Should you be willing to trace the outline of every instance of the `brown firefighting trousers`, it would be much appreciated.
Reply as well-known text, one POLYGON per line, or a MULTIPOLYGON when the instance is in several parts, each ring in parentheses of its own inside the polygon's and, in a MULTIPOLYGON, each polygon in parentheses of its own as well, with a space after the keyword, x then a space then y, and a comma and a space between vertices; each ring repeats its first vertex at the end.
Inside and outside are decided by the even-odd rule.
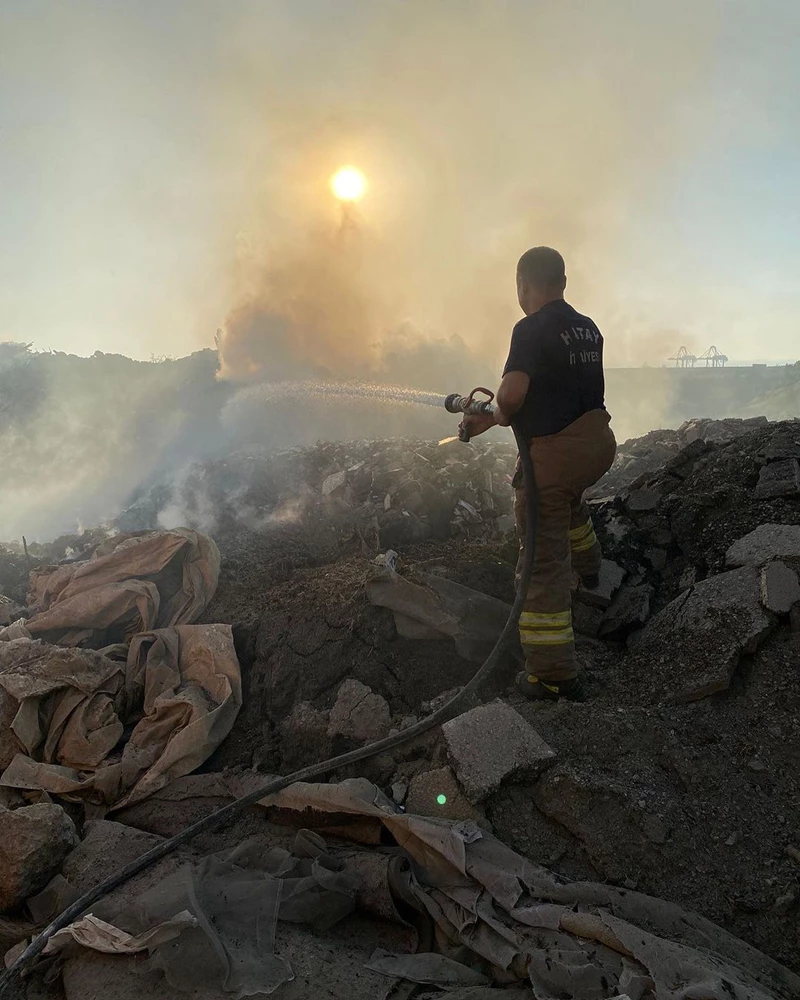
MULTIPOLYGON (((602 554, 583 495, 584 491, 597 482, 610 468, 614 460, 616 441, 609 425, 610 418, 606 410, 592 410, 558 433, 532 439, 531 452, 539 499, 533 569, 519 626, 528 675, 553 683, 573 678, 577 673, 571 606, 571 586, 573 570, 583 577, 599 573, 602 554)), ((525 492, 519 468, 515 481, 515 513, 521 548, 518 572, 521 567, 525 528, 525 492)))

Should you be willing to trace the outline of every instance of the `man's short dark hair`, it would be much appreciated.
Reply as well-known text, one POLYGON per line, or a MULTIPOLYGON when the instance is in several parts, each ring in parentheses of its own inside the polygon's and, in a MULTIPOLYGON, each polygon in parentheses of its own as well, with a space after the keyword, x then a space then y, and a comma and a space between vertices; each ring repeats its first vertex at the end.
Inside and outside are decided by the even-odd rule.
POLYGON ((532 286, 538 289, 550 289, 556 287, 563 287, 565 279, 565 262, 560 253, 554 249, 544 246, 540 246, 527 250, 519 260, 517 267, 517 275, 532 286))

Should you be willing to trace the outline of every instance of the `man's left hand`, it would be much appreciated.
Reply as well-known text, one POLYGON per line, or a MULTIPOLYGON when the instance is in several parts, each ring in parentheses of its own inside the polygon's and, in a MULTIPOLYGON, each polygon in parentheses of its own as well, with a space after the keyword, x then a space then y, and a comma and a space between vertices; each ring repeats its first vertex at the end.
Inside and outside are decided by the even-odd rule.
POLYGON ((491 413, 485 413, 474 415, 464 415, 459 425, 460 438, 468 440, 485 432, 495 425, 495 415, 491 413))

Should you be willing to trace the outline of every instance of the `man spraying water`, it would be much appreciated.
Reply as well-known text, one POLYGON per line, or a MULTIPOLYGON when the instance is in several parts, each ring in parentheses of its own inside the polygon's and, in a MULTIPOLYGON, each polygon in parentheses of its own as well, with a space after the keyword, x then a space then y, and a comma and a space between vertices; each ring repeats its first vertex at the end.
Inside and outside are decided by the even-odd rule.
MULTIPOLYGON (((460 430, 466 440, 495 426, 509 426, 513 421, 529 443, 539 498, 533 569, 519 626, 527 668, 517 676, 517 686, 524 695, 533 699, 582 698, 572 625, 571 588, 573 570, 579 574, 583 586, 592 589, 598 585, 602 553, 582 494, 610 469, 617 448, 604 400, 603 338, 595 323, 563 300, 566 281, 564 258, 554 249, 537 246, 521 256, 517 268, 517 294, 525 317, 514 327, 508 358, 492 412, 464 416, 460 430)), ((514 481, 516 522, 520 539, 524 538, 526 501, 519 464, 514 481)))

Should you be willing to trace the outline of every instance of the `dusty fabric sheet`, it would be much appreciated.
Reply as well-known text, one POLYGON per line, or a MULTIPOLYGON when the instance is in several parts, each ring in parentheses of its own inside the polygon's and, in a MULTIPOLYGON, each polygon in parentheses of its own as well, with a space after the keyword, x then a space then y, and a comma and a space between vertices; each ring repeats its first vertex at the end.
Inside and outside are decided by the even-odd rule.
POLYGON ((82 798, 105 807, 120 807, 142 800, 175 778, 193 772, 220 744, 231 729, 242 702, 240 670, 229 625, 184 625, 137 635, 128 650, 127 661, 120 662, 93 650, 55 646, 23 638, 0 644, 0 685, 18 706, 11 729, 27 753, 16 755, 0 778, 0 785, 28 790, 37 789, 74 798, 82 798), (119 746, 126 726, 135 725, 124 747, 119 746))
POLYGON ((197 920, 186 910, 171 919, 140 935, 132 935, 91 915, 84 917, 58 932, 47 943, 42 954, 49 955, 59 952, 70 942, 107 954, 133 954, 146 950, 151 950, 159 945, 175 939, 186 927, 196 927, 197 920))
POLYGON ((89 560, 45 569, 31 574, 29 604, 36 611, 26 624, 32 636, 63 645, 88 644, 97 647, 128 640, 137 633, 153 629, 194 623, 216 593, 221 555, 212 539, 191 529, 181 528, 175 530, 121 534, 108 539, 97 548, 89 560))
MULTIPOLYGON (((457 823, 404 814, 375 786, 362 778, 333 785, 298 783, 261 803, 267 807, 296 813, 305 822, 318 811, 353 816, 386 828, 406 854, 405 885, 401 896, 429 914, 435 925, 435 955, 376 955, 370 965, 385 973, 458 990, 457 996, 481 995, 492 985, 525 984, 536 1000, 602 1000, 623 995, 632 1000, 795 1000, 800 994, 800 977, 702 917, 643 894, 585 882, 569 883, 523 858, 470 821, 457 823)), ((183 874, 181 885, 165 882, 140 898, 138 924, 130 926, 130 915, 120 914, 117 923, 131 935, 155 930, 187 911, 199 924, 155 950, 154 960, 175 987, 190 989, 200 976, 223 976, 226 989, 241 996, 273 990, 291 974, 273 947, 276 919, 300 919, 319 928, 347 914, 357 895, 357 873, 344 870, 335 850, 327 853, 319 836, 302 830, 293 855, 252 842, 183 874)))
POLYGON ((50 951, 58 951, 73 940, 90 949, 114 954, 149 951, 151 968, 161 970, 170 986, 182 992, 198 991, 212 983, 237 997, 271 993, 294 976, 290 963, 274 953, 277 920, 305 925, 319 932, 331 927, 354 911, 362 878, 329 853, 322 837, 303 829, 297 834, 293 851, 268 847, 254 838, 229 851, 205 859, 195 866, 185 865, 141 895, 135 906, 118 914, 115 925, 88 915, 65 929, 51 945, 50 951))
POLYGON ((438 985, 443 987, 462 986, 487 986, 490 982, 485 976, 471 968, 437 953, 418 953, 411 955, 392 955, 382 950, 378 950, 372 956, 366 967, 381 974, 398 979, 403 979, 422 984, 438 985))
MULTIPOLYGON (((398 634, 405 638, 414 639, 453 638, 458 654, 472 662, 482 662, 491 650, 507 621, 511 608, 503 602, 450 580, 430 574, 420 574, 417 582, 409 580, 387 567, 374 568, 366 589, 369 601, 374 605, 384 607, 393 611, 398 634)), ((509 649, 521 663, 522 655, 517 635, 509 649)))
POLYGON ((527 979, 537 1000, 569 997, 578 1000, 598 1000, 625 993, 633 1000, 795 1000, 800 994, 800 977, 709 921, 674 904, 638 893, 598 884, 564 882, 543 867, 531 863, 470 822, 455 823, 400 813, 378 788, 361 778, 335 785, 295 784, 262 804, 302 812, 309 810, 373 817, 389 831, 412 859, 415 891, 437 924, 440 950, 462 964, 464 945, 473 954, 477 970, 488 962, 498 977, 527 979))

